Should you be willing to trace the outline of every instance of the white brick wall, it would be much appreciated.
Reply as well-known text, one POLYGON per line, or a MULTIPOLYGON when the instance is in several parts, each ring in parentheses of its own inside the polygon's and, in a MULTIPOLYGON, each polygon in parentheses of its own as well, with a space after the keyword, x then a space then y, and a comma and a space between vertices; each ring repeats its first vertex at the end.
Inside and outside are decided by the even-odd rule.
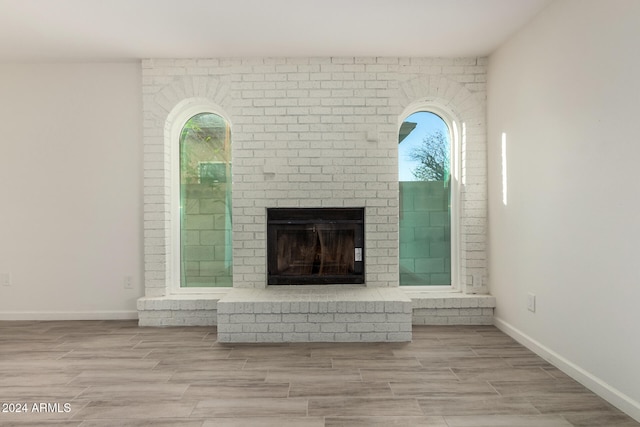
POLYGON ((324 57, 320 58, 181 59, 143 60, 144 149, 145 153, 144 178, 145 282, 146 297, 167 296, 171 279, 170 162, 170 133, 176 113, 190 100, 203 100, 217 106, 232 122, 234 287, 264 287, 266 282, 266 207, 366 206, 366 286, 385 287, 398 286, 398 217, 397 136, 401 113, 413 103, 427 101, 452 111, 463 125, 461 219, 461 277, 465 278, 462 290, 471 293, 486 292, 486 131, 485 124, 486 60, 482 58, 414 58, 324 57))

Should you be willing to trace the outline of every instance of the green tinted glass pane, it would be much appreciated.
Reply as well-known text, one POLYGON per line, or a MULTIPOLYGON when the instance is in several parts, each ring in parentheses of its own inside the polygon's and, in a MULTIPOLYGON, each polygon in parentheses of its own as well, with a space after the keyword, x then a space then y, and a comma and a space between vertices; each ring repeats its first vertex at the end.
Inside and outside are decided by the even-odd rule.
POLYGON ((232 285, 232 256, 231 179, 231 150, 230 129, 227 122, 220 116, 209 113, 195 115, 185 124, 180 137, 180 210, 181 216, 180 253, 181 287, 219 287, 232 285))
POLYGON ((437 115, 425 111, 410 115, 401 126, 399 140, 400 237, 399 242, 400 272, 400 285, 408 286, 451 285, 451 221, 450 148, 449 132, 445 122, 437 115))

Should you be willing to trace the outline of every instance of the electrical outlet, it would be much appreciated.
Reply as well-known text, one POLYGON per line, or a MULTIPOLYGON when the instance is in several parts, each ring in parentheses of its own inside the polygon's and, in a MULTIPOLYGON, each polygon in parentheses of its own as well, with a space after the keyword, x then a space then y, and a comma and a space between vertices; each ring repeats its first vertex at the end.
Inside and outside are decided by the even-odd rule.
POLYGON ((0 284, 3 286, 10 286, 12 285, 11 274, 12 273, 4 272, 0 274, 0 284))
POLYGON ((531 293, 528 293, 527 298, 527 309, 532 312, 535 312, 536 310, 536 298, 535 294, 531 293))
POLYGON ((125 276, 124 279, 124 288, 127 289, 133 289, 133 281, 131 276, 125 276))

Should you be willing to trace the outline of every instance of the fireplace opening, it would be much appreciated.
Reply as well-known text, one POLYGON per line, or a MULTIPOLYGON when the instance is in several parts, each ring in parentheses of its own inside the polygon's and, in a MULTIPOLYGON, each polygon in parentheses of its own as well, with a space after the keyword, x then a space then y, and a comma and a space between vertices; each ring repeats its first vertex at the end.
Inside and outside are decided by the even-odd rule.
POLYGON ((269 208, 267 212, 267 249, 268 285, 341 284, 364 284, 364 208, 269 208))

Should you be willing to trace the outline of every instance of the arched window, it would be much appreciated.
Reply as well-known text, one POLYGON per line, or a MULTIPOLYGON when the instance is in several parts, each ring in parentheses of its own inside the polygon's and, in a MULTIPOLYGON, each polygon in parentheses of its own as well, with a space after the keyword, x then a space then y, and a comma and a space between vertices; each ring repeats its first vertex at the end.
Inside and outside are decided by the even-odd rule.
POLYGON ((232 188, 231 171, 231 139, 229 123, 222 116, 207 112, 194 115, 188 119, 180 131, 179 140, 179 213, 180 217, 179 244, 180 259, 179 264, 180 288, 232 286, 232 239, 231 192, 232 188))
POLYGON ((428 111, 418 111, 405 118, 400 127, 398 152, 399 168, 399 195, 400 209, 399 230, 400 286, 450 286, 455 284, 452 272, 452 256, 455 246, 452 230, 453 220, 452 210, 455 192, 454 178, 458 175, 453 173, 456 153, 453 148, 452 139, 453 134, 448 125, 440 116, 428 111))

